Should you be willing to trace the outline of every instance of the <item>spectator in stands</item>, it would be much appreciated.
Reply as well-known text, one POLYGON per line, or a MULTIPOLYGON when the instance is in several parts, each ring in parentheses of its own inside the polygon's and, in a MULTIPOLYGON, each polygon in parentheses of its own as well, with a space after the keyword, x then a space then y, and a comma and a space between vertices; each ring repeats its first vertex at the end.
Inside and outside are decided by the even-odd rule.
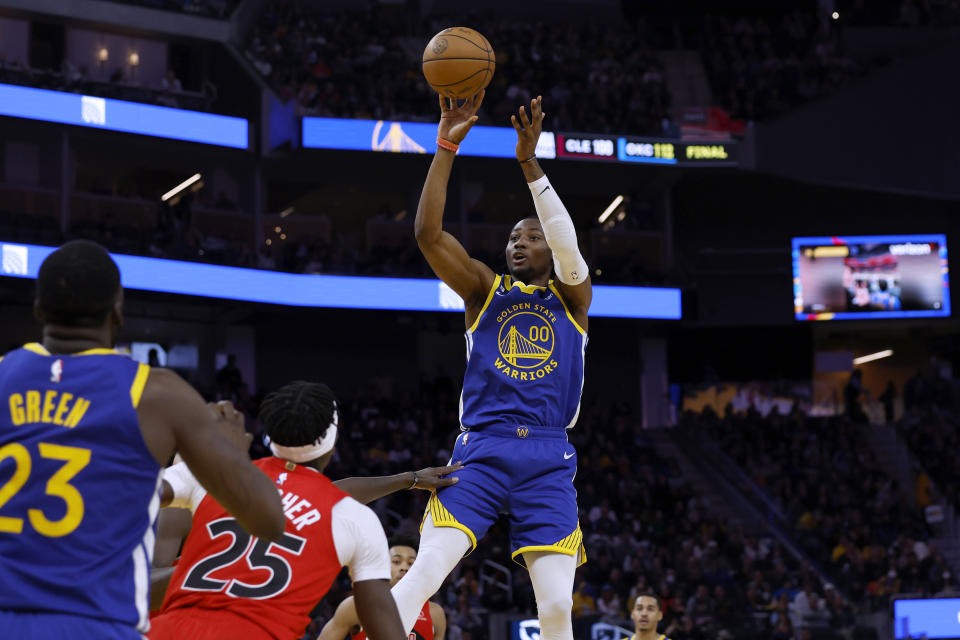
POLYGON ((183 92, 183 87, 180 80, 172 69, 168 69, 161 81, 161 89, 168 92, 179 93, 183 92))
POLYGON ((851 374, 849 379, 844 389, 844 401, 845 413, 854 423, 863 423, 867 422, 867 416, 861 405, 861 398, 864 393, 864 388, 862 382, 862 370, 856 368, 851 374))
POLYGON ((234 400, 237 394, 244 383, 242 373, 236 363, 236 354, 228 354, 227 358, 227 362, 222 368, 217 371, 216 379, 219 395, 219 399, 225 399, 234 400))

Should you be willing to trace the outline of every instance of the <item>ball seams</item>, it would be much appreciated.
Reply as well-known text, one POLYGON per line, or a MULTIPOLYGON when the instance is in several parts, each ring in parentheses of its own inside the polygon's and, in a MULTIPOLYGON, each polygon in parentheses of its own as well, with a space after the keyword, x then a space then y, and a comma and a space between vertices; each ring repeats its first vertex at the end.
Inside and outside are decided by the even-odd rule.
POLYGON ((472 78, 478 74, 483 73, 489 73, 489 68, 488 68, 478 70, 471 74, 462 78, 455 82, 444 84, 431 84, 431 86, 436 87, 448 87, 458 85, 472 78))

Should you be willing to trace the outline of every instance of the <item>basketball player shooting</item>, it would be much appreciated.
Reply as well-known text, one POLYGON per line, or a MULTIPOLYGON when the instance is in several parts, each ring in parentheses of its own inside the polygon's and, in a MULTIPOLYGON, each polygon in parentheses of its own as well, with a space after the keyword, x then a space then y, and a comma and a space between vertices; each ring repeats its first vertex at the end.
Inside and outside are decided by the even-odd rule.
POLYGON ((528 568, 534 589, 543 640, 572 640, 572 592, 576 567, 585 560, 573 481, 576 469, 576 454, 565 432, 576 424, 582 390, 588 309, 593 295, 587 266, 579 250, 572 220, 534 155, 544 119, 540 96, 510 119, 517 133, 516 155, 533 198, 537 216, 521 219, 510 232, 506 247, 508 274, 496 274, 486 265, 471 258, 457 240, 441 228, 447 185, 457 150, 474 123, 484 95, 482 91, 459 106, 442 97, 437 150, 424 185, 415 221, 417 243, 435 273, 465 300, 467 360, 461 399, 461 431, 453 449, 452 462, 464 463, 457 484, 439 489, 431 498, 424 519, 418 558, 408 573, 392 588, 405 628, 409 632, 424 604, 466 553, 470 552, 502 511, 510 516, 512 558, 528 568))

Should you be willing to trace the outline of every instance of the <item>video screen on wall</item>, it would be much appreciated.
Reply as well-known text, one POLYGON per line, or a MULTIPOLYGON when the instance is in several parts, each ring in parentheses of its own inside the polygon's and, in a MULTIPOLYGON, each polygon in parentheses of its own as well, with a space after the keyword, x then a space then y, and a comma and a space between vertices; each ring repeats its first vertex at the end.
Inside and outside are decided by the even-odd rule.
POLYGON ((950 315, 950 302, 946 237, 943 233, 930 235, 802 237, 792 239, 795 317, 799 320, 827 320, 873 318, 940 317, 950 315))

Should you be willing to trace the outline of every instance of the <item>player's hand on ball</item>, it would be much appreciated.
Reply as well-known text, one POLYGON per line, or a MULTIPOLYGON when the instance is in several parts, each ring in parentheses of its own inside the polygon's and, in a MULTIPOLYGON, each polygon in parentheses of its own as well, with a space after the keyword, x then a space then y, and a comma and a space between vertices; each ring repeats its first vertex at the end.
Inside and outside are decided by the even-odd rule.
POLYGON ((484 98, 485 90, 481 91, 465 101, 463 105, 458 106, 455 101, 441 96, 439 100, 441 109, 441 118, 438 130, 438 137, 456 144, 460 144, 478 118, 476 114, 484 98))
POLYGON ((545 115, 542 110, 542 96, 539 96, 531 101, 529 118, 524 106, 519 107, 518 115, 511 115, 511 122, 518 135, 518 139, 516 147, 516 156, 519 162, 525 161, 535 157, 536 149, 542 130, 542 125, 545 115))
POLYGON ((438 488, 452 485, 458 482, 459 478, 446 476, 462 469, 463 465, 457 464, 448 466, 425 468, 416 472, 417 479, 417 483, 414 488, 432 491, 438 488))

